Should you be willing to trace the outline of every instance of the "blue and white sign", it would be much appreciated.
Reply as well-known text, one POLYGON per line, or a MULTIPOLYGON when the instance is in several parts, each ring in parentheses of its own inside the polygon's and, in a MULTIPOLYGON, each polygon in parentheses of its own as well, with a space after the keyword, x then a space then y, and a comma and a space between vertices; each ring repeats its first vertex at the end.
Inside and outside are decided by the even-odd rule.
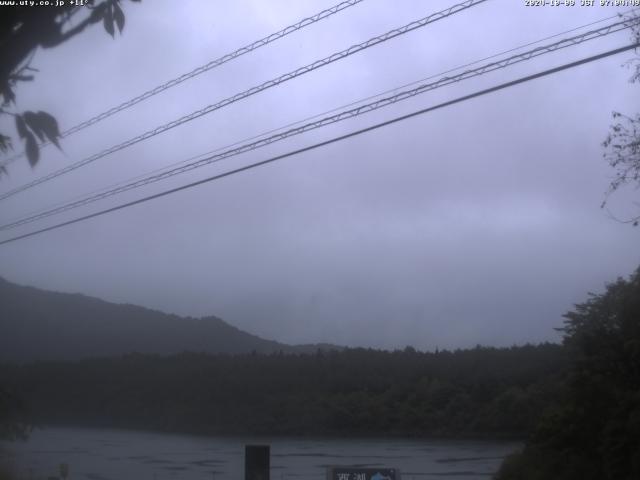
POLYGON ((327 476, 328 480, 400 480, 399 472, 397 469, 387 468, 370 468, 350 467, 347 466, 343 467, 329 467, 327 476))

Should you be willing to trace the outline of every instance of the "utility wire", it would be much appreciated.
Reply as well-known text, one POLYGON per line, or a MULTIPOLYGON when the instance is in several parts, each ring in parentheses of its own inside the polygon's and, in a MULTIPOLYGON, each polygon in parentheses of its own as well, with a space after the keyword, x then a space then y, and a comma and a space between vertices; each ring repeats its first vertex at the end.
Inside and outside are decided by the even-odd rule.
POLYGON ((73 209, 137 188, 244 153, 266 146, 271 144, 321 127, 368 113, 429 91, 504 68, 571 46, 618 32, 631 26, 628 21, 622 21, 530 50, 498 61, 489 63, 474 69, 467 70, 457 75, 444 77, 434 82, 422 84, 413 89, 402 91, 391 96, 311 122, 234 148, 182 165, 120 185, 20 219, 1 226, 0 231, 8 230, 73 209))
MULTIPOLYGON (((327 115, 400 90, 462 69, 531 46, 555 38, 616 18, 632 13, 640 9, 636 8, 623 13, 614 15, 586 24, 509 49, 429 76, 362 98, 304 118, 273 129, 238 140, 230 144, 227 144, 169 165, 148 171, 135 177, 99 189, 93 193, 101 192, 154 174, 192 161, 212 154, 265 136, 327 115)), ((82 199, 86 194, 75 196, 82 199)), ((66 202, 58 202, 55 206, 61 205, 66 202)), ((39 213, 44 209, 38 209, 39 213)), ((28 215, 37 213, 33 212, 28 215)))
POLYGON ((341 109, 346 108, 371 99, 394 92, 400 89, 415 85, 434 78, 451 73, 470 66, 510 53, 544 42, 544 41, 553 39, 594 25, 638 11, 640 8, 637 8, 618 15, 614 15, 586 24, 531 42, 479 59, 434 75, 414 81, 350 103, 296 122, 294 124, 303 122, 341 109))
MULTIPOLYGON (((620 18, 636 13, 640 8, 635 8, 622 13, 613 15, 552 35, 485 57, 409 83, 372 95, 357 100, 308 117, 303 118, 279 127, 235 141, 231 144, 227 144, 169 165, 148 171, 135 177, 106 186, 88 194, 75 195, 71 200, 84 198, 88 195, 93 195, 157 173, 195 160, 232 147, 309 121, 388 94, 459 70, 528 47, 555 38, 616 18, 620 18)), ((40 208, 25 215, 32 216, 49 210, 40 208)), ((54 204, 50 209, 63 205, 69 201, 62 201, 54 204)), ((17 220, 23 217, 18 217, 17 220)))
MULTIPOLYGON (((64 138, 103 120, 121 111, 131 107, 168 89, 178 85, 190 79, 273 42, 355 5, 364 0, 347 0, 313 15, 270 35, 222 56, 196 68, 189 72, 172 79, 93 117, 74 126, 62 132, 60 137, 64 138)), ((24 155, 24 151, 9 158, 3 162, 1 166, 6 166, 24 155)), ((47 141, 40 144, 40 148, 52 144, 47 141)))
POLYGON ((440 109, 517 85, 589 63, 639 47, 640 43, 635 43, 553 68, 492 87, 404 115, 324 141, 261 161, 238 168, 178 187, 122 204, 31 232, 1 241, 0 246, 23 239, 70 225, 146 202, 217 180, 309 151, 375 130, 402 121, 440 109))
POLYGON ((64 174, 68 173, 92 162, 181 125, 251 96, 317 69, 389 40, 445 18, 487 1, 488 0, 468 0, 455 5, 380 35, 319 60, 220 101, 153 129, 77 162, 0 195, 0 201, 64 174))

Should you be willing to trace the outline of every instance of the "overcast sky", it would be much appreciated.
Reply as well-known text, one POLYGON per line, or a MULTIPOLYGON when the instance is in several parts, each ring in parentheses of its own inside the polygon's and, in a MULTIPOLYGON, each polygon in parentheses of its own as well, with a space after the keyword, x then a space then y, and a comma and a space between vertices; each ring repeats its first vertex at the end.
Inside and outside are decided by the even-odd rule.
MULTIPOLYGON (((628 276, 640 263, 640 229, 614 221, 599 207, 613 172, 601 157, 613 109, 633 114, 640 105, 640 86, 628 83, 631 72, 621 65, 634 55, 629 52, 405 121, 342 142, 138 206, 0 247, 0 275, 13 282, 194 316, 216 315, 241 328, 270 339, 293 343, 323 342, 389 348, 411 345, 425 349, 556 341, 562 314, 618 276, 628 276)), ((523 0, 493 0, 303 76, 102 159, 86 167, 0 202, 1 223, 144 173, 511 48, 614 15, 619 9, 600 7, 526 7, 523 0)), ((148 0, 139 3, 123 2, 127 21, 123 35, 112 39, 100 25, 51 51, 39 51, 32 64, 39 69, 36 80, 17 89, 17 110, 45 110, 57 116, 63 130, 170 79, 332 5, 338 0, 239 0, 231 2, 148 0)), ((23 158, 0 183, 2 193, 166 122, 381 33, 451 5, 456 1, 366 0, 361 4, 200 76, 64 140, 62 153, 47 147, 39 165, 32 171, 23 158)), ((0 235, 2 239, 266 158, 484 88, 629 43, 630 32, 624 32, 422 95, 389 108, 347 121, 38 223, 0 235)), ((613 197, 610 210, 621 218, 633 213, 633 190, 613 197)), ((3 117, 0 131, 15 133, 11 122, 3 117)))

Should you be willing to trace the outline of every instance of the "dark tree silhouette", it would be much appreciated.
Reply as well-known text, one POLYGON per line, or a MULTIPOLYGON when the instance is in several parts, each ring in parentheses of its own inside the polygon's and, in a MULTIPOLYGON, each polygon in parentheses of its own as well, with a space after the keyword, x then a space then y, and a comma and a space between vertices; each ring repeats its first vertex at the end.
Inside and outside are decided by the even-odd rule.
POLYGON ((558 480, 628 480, 640 478, 640 267, 628 280, 620 279, 607 286, 605 293, 597 295, 591 294, 589 299, 565 315, 564 343, 573 353, 573 367, 568 379, 568 391, 563 401, 544 415, 523 452, 506 461, 498 478, 502 480, 533 480, 551 478, 558 480))
MULTIPOLYGON (((125 16, 119 0, 105 0, 99 1, 89 0, 81 7, 70 1, 58 7, 48 6, 3 6, 0 15, 0 94, 2 98, 0 114, 14 116, 17 136, 24 142, 25 153, 31 166, 35 166, 39 159, 39 142, 47 140, 59 147, 60 131, 55 117, 43 111, 33 112, 17 112, 13 110, 15 103, 14 89, 19 82, 33 81, 37 70, 30 65, 38 48, 49 49, 60 45, 86 30, 90 26, 101 23, 108 34, 115 36, 116 28, 121 34, 125 24, 125 16), (75 24, 71 26, 72 18, 75 24)), ((6 153, 13 148, 12 136, 0 131, 0 152, 6 153)), ((6 165, 0 163, 0 175, 7 173, 6 165)), ((137 3, 141 0, 130 0, 137 3)))

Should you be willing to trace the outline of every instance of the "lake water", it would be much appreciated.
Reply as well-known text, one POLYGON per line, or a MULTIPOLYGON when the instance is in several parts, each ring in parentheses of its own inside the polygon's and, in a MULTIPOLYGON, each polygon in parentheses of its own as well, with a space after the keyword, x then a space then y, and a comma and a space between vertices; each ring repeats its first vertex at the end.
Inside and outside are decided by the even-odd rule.
POLYGON ((48 428, 34 431, 29 441, 2 445, 2 455, 9 458, 20 478, 37 479, 57 475, 59 463, 69 464, 69 480, 185 480, 244 479, 244 445, 249 444, 271 444, 271 476, 272 480, 326 479, 326 466, 344 465, 397 468, 401 470, 402 480, 421 480, 434 479, 461 480, 490 479, 504 457, 519 447, 519 443, 464 440, 330 439, 210 437, 113 430, 66 428, 48 428))

